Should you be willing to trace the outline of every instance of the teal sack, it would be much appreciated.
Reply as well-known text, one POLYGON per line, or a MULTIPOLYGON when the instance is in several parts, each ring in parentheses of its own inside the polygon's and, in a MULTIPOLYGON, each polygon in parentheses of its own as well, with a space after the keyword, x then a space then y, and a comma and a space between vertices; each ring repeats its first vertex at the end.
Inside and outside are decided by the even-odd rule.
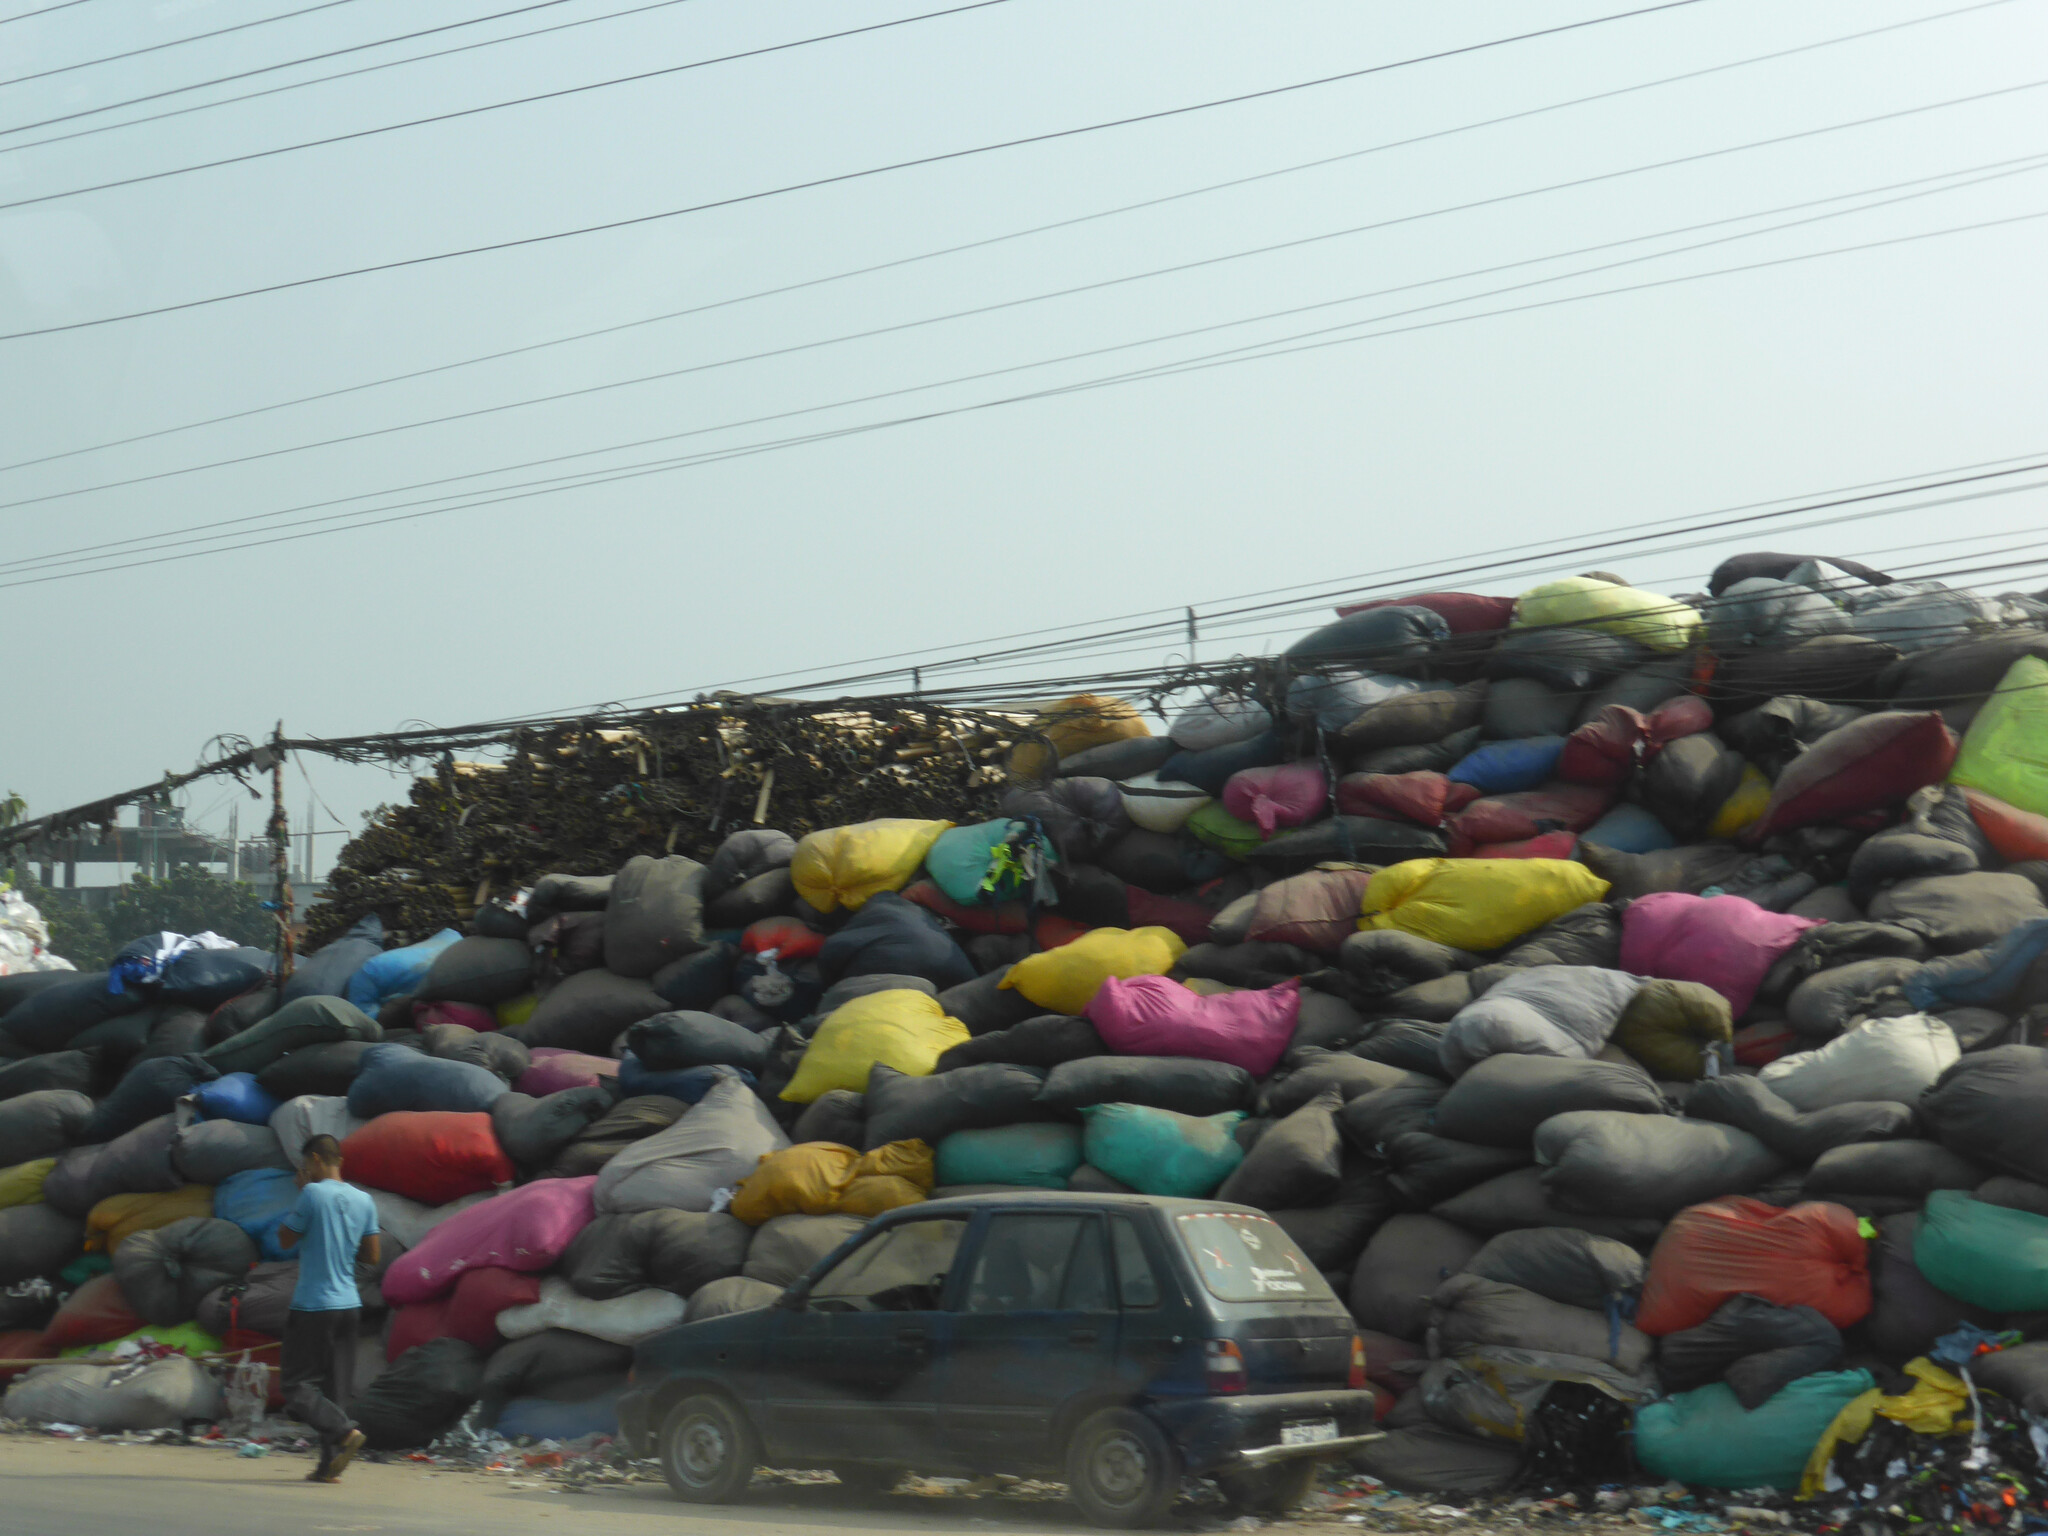
POLYGON ((1082 1142, 1086 1162, 1142 1193, 1193 1198, 1208 1198, 1245 1156, 1233 1133, 1245 1115, 1238 1110, 1201 1118, 1126 1102, 1082 1107, 1086 1122, 1082 1142))
POLYGON ((1082 1164, 1081 1131, 1070 1124, 1024 1123, 994 1128, 961 1130, 947 1135, 937 1145, 935 1160, 937 1186, 993 1184, 1064 1190, 1072 1173, 1082 1164))
MULTIPOLYGON (((1003 849, 1014 830, 1022 834, 1026 824, 1008 819, 998 819, 978 824, 952 828, 940 835, 925 858, 925 870, 948 898, 962 906, 998 903, 1023 898, 1028 883, 1019 855, 1034 845, 1027 838, 1017 851, 1003 849)), ((1057 861, 1049 841, 1042 835, 1034 841, 1040 868, 1057 861)))
POLYGON ((1635 1433, 1637 1461, 1647 1472, 1692 1486, 1740 1489, 1763 1487, 1796 1490, 1810 1454, 1844 1405, 1876 1384, 1867 1370, 1846 1370, 1809 1375, 1791 1383, 1754 1411, 1744 1410, 1728 1385, 1718 1382, 1643 1406, 1636 1415, 1635 1433))
POLYGON ((1951 1296, 1998 1313, 2048 1310, 2048 1216, 1984 1203, 1959 1190, 1941 1190, 1929 1194, 1914 1242, 1914 1263, 1931 1285, 1951 1296))

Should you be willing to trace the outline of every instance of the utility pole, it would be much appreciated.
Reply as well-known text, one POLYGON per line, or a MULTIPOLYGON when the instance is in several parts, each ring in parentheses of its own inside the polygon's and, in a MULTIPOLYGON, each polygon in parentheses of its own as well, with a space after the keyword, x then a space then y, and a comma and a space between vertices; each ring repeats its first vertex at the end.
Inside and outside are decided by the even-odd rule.
POLYGON ((289 877, 289 832, 284 796, 284 765, 286 756, 281 720, 277 724, 271 745, 272 793, 272 812, 269 832, 273 847, 273 864, 277 889, 276 896, 280 934, 277 975, 280 987, 291 977, 294 967, 294 939, 292 929, 294 910, 292 889, 289 877))

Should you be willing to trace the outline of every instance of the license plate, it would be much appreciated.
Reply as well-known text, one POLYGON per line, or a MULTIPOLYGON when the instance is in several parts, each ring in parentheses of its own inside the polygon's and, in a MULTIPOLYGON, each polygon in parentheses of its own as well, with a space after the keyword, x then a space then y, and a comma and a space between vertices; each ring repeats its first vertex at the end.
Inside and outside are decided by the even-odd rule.
POLYGON ((1281 1430, 1281 1444, 1289 1446, 1311 1444, 1331 1441, 1337 1439, 1337 1427, 1333 1418, 1324 1420, 1284 1425, 1281 1430))

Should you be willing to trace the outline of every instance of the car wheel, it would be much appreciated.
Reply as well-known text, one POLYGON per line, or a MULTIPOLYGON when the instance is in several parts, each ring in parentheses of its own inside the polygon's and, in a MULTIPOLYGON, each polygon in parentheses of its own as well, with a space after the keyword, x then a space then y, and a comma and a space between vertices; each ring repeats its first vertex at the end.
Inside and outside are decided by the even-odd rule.
POLYGON ((1124 1407, 1099 1410, 1082 1421, 1069 1439, 1066 1460, 1070 1498, 1093 1525, 1116 1528, 1142 1528, 1158 1523, 1179 1493, 1183 1467, 1179 1453, 1159 1427, 1139 1412, 1124 1407))
POLYGON ((659 1441, 659 1458, 671 1490, 678 1499, 700 1503, 730 1503, 746 1489, 758 1460, 758 1445, 752 1429, 737 1406, 724 1396, 701 1394, 684 1399, 666 1416, 659 1441))
POLYGON ((1241 1472, 1218 1475, 1216 1480, 1221 1491, 1234 1510, 1244 1514, 1279 1516, 1298 1508, 1314 1490, 1319 1463, 1311 1459, 1303 1458, 1241 1472))
POLYGON ((833 1465, 831 1469, 848 1493, 864 1497, 877 1497, 890 1493, 902 1479, 906 1469, 902 1465, 885 1464, 848 1463, 833 1465))

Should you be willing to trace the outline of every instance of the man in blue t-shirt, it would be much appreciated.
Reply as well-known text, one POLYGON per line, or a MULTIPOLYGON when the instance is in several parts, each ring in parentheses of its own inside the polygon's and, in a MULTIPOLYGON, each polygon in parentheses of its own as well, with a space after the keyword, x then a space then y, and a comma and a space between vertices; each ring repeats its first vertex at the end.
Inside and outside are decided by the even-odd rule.
POLYGON ((353 1368, 361 1306, 354 1270, 358 1262, 375 1265, 381 1252, 376 1207, 369 1194, 341 1180, 341 1148, 334 1137, 322 1134, 307 1139, 298 1178, 302 1193, 279 1227, 280 1245, 299 1252, 299 1272, 282 1342, 284 1410, 312 1427, 319 1436, 320 1458, 308 1481, 333 1483, 366 1442, 344 1408, 353 1394, 353 1368))

